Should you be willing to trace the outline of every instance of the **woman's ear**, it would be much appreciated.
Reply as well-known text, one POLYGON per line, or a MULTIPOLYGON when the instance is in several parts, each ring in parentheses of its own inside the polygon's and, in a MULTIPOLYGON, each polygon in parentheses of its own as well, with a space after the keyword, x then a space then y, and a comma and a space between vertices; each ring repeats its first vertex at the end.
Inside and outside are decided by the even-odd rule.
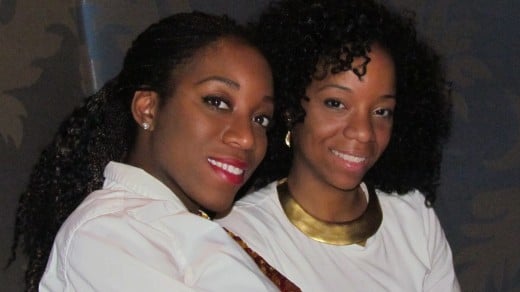
POLYGON ((134 93, 134 96, 131 105, 131 109, 134 120, 140 125, 140 127, 147 131, 147 130, 152 131, 154 127, 154 120, 156 116, 159 99, 158 95, 155 91, 143 90, 139 90, 134 93))

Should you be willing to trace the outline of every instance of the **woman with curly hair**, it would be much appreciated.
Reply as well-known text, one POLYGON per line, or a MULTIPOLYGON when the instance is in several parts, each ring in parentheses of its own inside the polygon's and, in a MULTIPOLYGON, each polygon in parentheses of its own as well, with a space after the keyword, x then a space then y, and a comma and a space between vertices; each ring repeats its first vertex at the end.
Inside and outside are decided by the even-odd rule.
POLYGON ((451 251, 440 224, 432 208, 438 183, 442 149, 449 132, 451 102, 439 58, 431 48, 417 37, 412 19, 370 0, 288 0, 273 2, 255 25, 273 69, 276 100, 276 138, 258 175, 259 182, 276 180, 241 199, 219 223, 242 238, 248 246, 257 252, 304 291, 460 291, 454 270, 451 251))
POLYGON ((31 176, 28 188, 22 195, 17 216, 14 250, 19 243, 30 260, 25 281, 29 290, 52 291, 273 291, 277 288, 257 267, 254 262, 219 225, 209 220, 205 214, 219 212, 230 207, 236 194, 264 157, 267 146, 267 131, 273 112, 272 72, 265 58, 246 36, 243 30, 227 17, 219 17, 195 12, 177 14, 153 24, 137 37, 126 55, 122 70, 117 77, 110 81, 65 120, 51 145, 44 151, 31 176))

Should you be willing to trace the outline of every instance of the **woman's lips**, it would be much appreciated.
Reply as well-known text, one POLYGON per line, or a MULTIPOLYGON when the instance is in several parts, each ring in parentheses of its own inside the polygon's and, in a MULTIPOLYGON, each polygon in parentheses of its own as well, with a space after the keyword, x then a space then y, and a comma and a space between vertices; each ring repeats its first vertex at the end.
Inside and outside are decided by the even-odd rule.
POLYGON ((235 185, 240 185, 244 183, 244 175, 247 168, 247 163, 240 160, 234 159, 226 159, 208 158, 208 162, 215 172, 227 181, 235 185))
POLYGON ((331 152, 335 155, 344 160, 348 162, 355 163, 361 163, 365 161, 366 159, 366 157, 364 157, 356 156, 344 153, 337 150, 332 149, 331 152))
POLYGON ((367 161, 367 157, 358 156, 350 154, 333 149, 331 149, 331 153, 336 157, 339 158, 342 163, 343 166, 352 171, 361 171, 365 168, 367 161))

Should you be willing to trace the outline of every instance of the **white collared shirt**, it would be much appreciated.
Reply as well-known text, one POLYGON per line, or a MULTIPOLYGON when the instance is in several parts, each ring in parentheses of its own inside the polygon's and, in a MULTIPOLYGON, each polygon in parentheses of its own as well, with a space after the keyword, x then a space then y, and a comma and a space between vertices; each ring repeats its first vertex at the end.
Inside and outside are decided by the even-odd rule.
POLYGON ((189 212, 171 190, 159 181, 141 169, 115 162, 110 162, 105 169, 105 180, 103 188, 90 194, 70 216, 62 226, 55 239, 47 267, 40 284, 40 291, 169 291, 277 291, 273 284, 266 278, 249 257, 226 233, 219 225, 189 212))

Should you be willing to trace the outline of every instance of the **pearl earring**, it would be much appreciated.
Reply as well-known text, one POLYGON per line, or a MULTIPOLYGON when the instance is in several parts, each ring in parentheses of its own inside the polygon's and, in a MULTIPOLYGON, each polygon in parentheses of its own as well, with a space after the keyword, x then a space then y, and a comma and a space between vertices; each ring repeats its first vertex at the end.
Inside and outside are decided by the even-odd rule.
POLYGON ((150 124, 146 122, 143 122, 141 125, 142 127, 145 131, 149 129, 150 128, 150 124))

